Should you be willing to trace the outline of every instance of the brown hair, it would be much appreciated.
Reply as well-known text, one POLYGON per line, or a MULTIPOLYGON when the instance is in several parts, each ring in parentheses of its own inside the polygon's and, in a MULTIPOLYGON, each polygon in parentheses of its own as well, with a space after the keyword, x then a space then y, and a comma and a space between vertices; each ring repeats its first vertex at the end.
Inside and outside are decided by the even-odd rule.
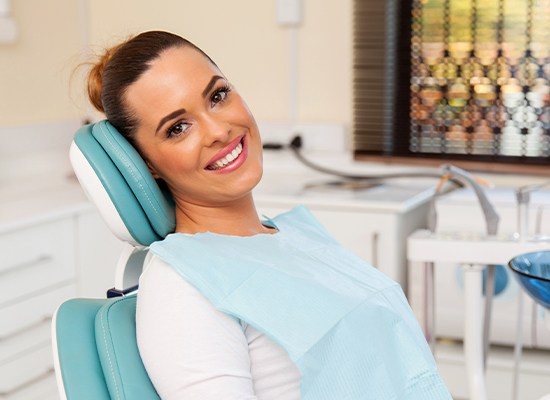
POLYGON ((135 146, 133 135, 138 123, 136 116, 132 114, 123 100, 125 92, 129 86, 135 82, 140 76, 150 68, 152 61, 159 57, 163 51, 174 47, 181 47, 190 46, 204 55, 213 65, 217 67, 213 60, 199 48, 189 41, 175 34, 163 31, 149 31, 140 34, 106 50, 97 63, 93 65, 88 75, 87 89, 89 98, 94 107, 105 114, 110 123, 135 146))

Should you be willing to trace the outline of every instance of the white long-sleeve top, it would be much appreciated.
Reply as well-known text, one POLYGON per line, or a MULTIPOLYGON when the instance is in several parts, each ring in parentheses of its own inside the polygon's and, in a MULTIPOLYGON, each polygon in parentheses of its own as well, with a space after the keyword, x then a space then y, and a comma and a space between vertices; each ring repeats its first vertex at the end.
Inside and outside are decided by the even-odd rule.
POLYGON ((137 344, 145 368, 159 396, 164 400, 300 400, 300 371, 282 347, 251 326, 218 310, 193 286, 185 280, 171 267, 154 255, 139 279, 136 315, 137 344))

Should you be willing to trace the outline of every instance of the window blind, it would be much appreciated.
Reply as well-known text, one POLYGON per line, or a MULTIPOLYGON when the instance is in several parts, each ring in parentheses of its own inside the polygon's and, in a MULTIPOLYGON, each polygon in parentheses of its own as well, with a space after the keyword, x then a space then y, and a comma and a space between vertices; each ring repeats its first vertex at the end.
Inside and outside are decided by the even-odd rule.
POLYGON ((354 144, 356 154, 369 154, 470 160, 477 161, 542 164, 550 164, 550 0, 414 0, 392 1, 354 0, 354 144))
POLYGON ((391 0, 385 1, 354 1, 354 24, 353 61, 354 75, 353 79, 354 97, 354 141, 355 149, 391 154, 394 146, 393 140, 394 96, 396 84, 396 59, 398 12, 398 2, 391 0))

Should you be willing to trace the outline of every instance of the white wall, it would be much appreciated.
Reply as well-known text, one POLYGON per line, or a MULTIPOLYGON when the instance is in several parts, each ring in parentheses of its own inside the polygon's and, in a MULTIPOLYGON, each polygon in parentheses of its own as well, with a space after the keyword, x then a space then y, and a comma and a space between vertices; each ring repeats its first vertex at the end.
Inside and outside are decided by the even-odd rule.
MULTIPOLYGON (((12 6, 14 16, 20 27, 20 36, 16 44, 0 45, 0 126, 20 125, 78 118, 86 113, 87 105, 83 91, 82 74, 77 73, 70 89, 69 78, 75 66, 83 60, 82 39, 86 29, 93 50, 98 51, 132 34, 151 29, 169 30, 188 38, 210 55, 238 88, 258 121, 283 121, 289 119, 289 60, 290 38, 288 29, 276 25, 275 0, 211 0, 207 1, 173 0, 148 1, 144 0, 15 0, 12 6), (88 8, 88 17, 83 21, 80 9, 84 3, 88 8)), ((298 117, 301 122, 325 122, 340 123, 350 126, 352 117, 352 61, 351 26, 352 0, 304 0, 304 20, 298 36, 299 44, 298 117)))
POLYGON ((0 126, 28 124, 68 119, 76 117, 80 113, 69 94, 68 79, 72 69, 78 62, 78 53, 80 49, 80 41, 77 2, 68 0, 20 0, 12 2, 12 13, 19 26, 19 37, 15 44, 0 44, 0 126))

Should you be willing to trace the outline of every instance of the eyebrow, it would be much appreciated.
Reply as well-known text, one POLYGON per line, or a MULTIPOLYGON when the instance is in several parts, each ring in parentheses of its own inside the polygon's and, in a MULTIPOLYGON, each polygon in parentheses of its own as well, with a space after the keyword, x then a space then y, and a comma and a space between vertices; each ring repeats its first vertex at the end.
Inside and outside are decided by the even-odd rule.
MULTIPOLYGON (((160 129, 166 122, 179 116, 186 113, 186 109, 179 109, 162 118, 159 123, 155 132, 155 136, 157 134, 160 129)), ((218 75, 213 75, 206 87, 202 93, 202 97, 205 98, 206 96, 212 88, 218 79, 223 79, 223 77, 218 75)))
POLYGON ((156 135, 162 126, 168 121, 177 117, 178 116, 186 113, 186 110, 184 109, 179 109, 167 115, 161 119, 157 127, 155 134, 156 135))
POLYGON ((218 79, 223 79, 223 77, 216 75, 214 75, 202 93, 202 97, 204 98, 212 88, 218 79))

